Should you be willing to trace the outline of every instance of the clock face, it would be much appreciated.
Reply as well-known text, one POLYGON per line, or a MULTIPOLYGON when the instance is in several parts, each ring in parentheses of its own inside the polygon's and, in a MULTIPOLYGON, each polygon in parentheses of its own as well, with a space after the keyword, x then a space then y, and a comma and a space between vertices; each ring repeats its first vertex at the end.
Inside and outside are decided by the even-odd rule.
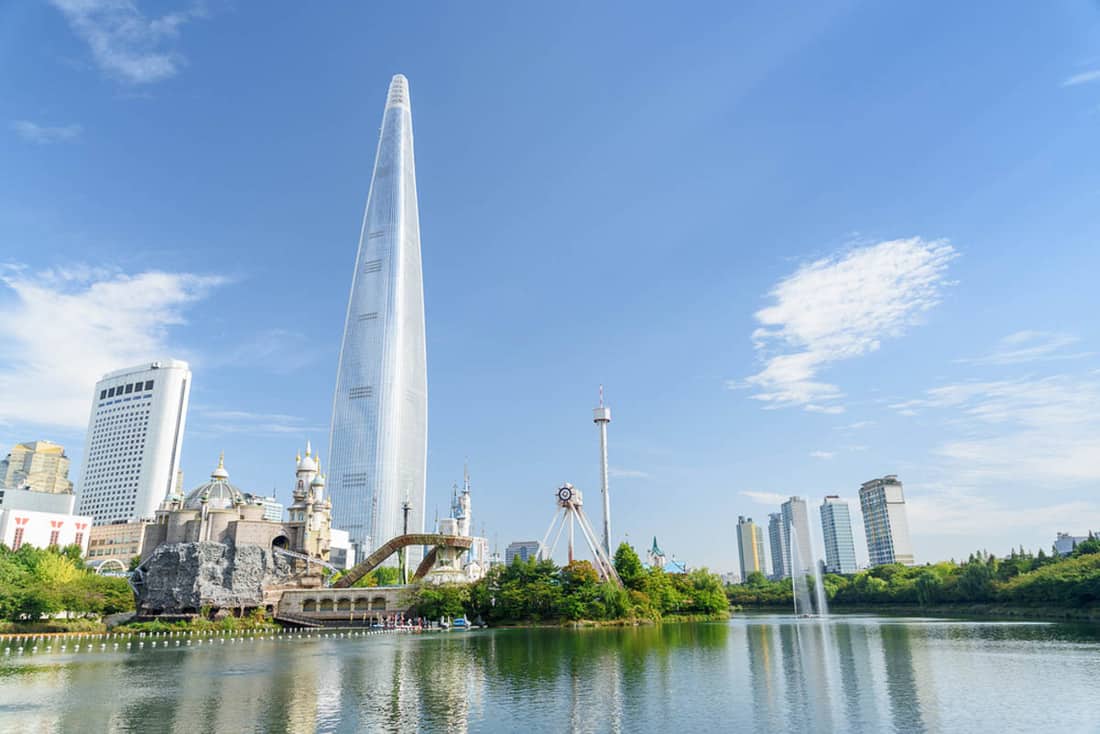
POLYGON ((559 499, 563 501, 567 501, 571 499, 573 493, 570 487, 563 487, 559 489, 558 494, 559 499))

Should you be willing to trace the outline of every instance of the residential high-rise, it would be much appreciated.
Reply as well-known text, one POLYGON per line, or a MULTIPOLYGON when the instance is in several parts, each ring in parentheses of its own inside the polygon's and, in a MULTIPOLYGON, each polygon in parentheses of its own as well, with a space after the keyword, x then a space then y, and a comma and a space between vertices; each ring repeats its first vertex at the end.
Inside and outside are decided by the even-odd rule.
POLYGON ((769 518, 769 539, 772 563, 772 579, 788 578, 791 574, 790 563, 790 550, 787 530, 781 513, 770 513, 769 518))
POLYGON ((826 573, 843 574, 854 574, 857 569, 853 536, 848 503, 834 494, 825 497, 820 509, 820 517, 826 554, 825 569, 826 573))
POLYGON ((888 475, 882 478, 870 480, 862 485, 859 493, 871 566, 895 563, 912 566, 915 562, 911 543, 902 484, 895 475, 888 475))
POLYGON ((171 493, 178 472, 192 375, 186 361, 164 360, 108 373, 96 384, 85 446, 85 459, 79 490, 78 515, 93 517, 96 525, 133 521, 153 516, 162 500, 171 493))
POLYGON ((506 549, 504 561, 506 565, 510 565, 517 559, 525 562, 532 559, 537 559, 542 550, 542 545, 540 541, 516 541, 509 544, 506 549))
MULTIPOLYGON (((425 332, 419 227, 410 100, 407 79, 397 74, 389 86, 352 283, 337 374, 330 438, 329 490, 335 507, 334 525, 349 532, 352 543, 360 547, 360 557, 403 532, 403 503, 410 503, 409 532, 423 532, 426 495, 427 399, 425 332)), ((422 552, 409 548, 414 567, 422 552)))
POLYGON ((781 511, 784 528, 788 534, 784 539, 789 552, 790 564, 787 575, 795 574, 817 574, 811 537, 807 503, 801 497, 793 496, 781 505, 781 511))
POLYGON ((53 493, 72 493, 73 485, 68 476, 70 461, 66 455, 62 446, 48 441, 39 440, 17 444, 0 463, 0 488, 28 488, 35 491, 53 493))
POLYGON ((752 519, 742 516, 738 516, 737 537, 741 577, 742 582, 746 581, 750 573, 757 572, 765 573, 765 564, 763 529, 754 523, 752 519))

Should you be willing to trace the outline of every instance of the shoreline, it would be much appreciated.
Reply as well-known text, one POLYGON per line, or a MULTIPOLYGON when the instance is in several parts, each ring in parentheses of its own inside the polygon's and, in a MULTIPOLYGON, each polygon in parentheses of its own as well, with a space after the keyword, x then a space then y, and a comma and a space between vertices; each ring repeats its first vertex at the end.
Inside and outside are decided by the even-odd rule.
MULTIPOLYGON (((1100 623, 1100 607, 1075 609, 1055 607, 1032 607, 992 604, 947 604, 930 606, 908 605, 855 605, 830 608, 830 614, 840 615, 851 614, 870 614, 882 616, 951 618, 964 618, 994 620, 1025 620, 1059 622, 1100 623)), ((791 614, 789 606, 763 606, 742 606, 733 611, 734 616, 753 612, 791 614)))

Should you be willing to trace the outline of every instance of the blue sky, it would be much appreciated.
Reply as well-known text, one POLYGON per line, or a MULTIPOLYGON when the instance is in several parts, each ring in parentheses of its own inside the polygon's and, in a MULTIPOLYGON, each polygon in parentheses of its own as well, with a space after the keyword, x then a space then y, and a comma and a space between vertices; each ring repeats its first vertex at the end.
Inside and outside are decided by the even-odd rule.
POLYGON ((444 508, 468 456, 475 486, 475 527, 500 544, 540 536, 551 518, 553 487, 567 480, 597 496, 597 437, 590 413, 602 382, 615 415, 610 432, 615 533, 643 546, 655 535, 677 558, 723 571, 737 568, 733 534, 738 513, 764 520, 786 495, 855 497, 861 481, 892 472, 904 481, 919 561, 1051 544, 1055 531, 1100 529, 1100 366, 1096 276, 1100 269, 1100 4, 1085 2, 1010 4, 995 12, 955 3, 715 4, 668 5, 331 3, 282 5, 96 0, 0 3, 0 334, 0 442, 53 437, 79 463, 92 383, 107 370, 163 356, 190 359, 195 376, 183 461, 188 487, 203 481, 221 449, 236 484, 288 497, 294 453, 309 439, 325 450, 340 333, 386 87, 394 72, 409 77, 416 137, 429 354, 429 513, 444 508))

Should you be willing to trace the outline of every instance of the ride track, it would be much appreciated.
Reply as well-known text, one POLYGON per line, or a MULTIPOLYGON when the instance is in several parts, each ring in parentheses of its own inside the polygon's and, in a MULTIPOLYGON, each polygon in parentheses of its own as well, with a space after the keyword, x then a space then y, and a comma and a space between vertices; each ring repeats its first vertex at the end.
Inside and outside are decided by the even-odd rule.
POLYGON ((438 549, 442 547, 464 549, 471 549, 473 541, 471 537, 425 533, 410 533, 395 537, 371 553, 368 557, 348 571, 333 584, 333 588, 348 588, 380 565, 401 548, 414 545, 431 546, 431 550, 426 554, 413 575, 413 581, 423 578, 435 565, 438 549))

